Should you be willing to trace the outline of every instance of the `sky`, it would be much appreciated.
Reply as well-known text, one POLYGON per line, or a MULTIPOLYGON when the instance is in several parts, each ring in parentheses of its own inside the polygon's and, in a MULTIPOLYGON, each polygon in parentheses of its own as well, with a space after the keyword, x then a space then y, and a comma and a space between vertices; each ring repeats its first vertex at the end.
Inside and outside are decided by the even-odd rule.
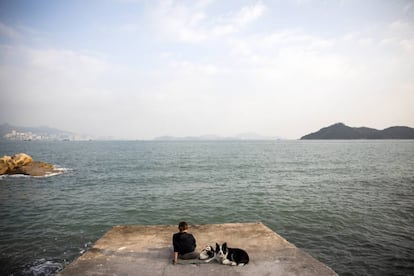
POLYGON ((40 0, 34 1, 0 0, 0 122, 21 126, 47 126, 77 133, 100 137, 105 136, 121 139, 151 139, 158 136, 192 136, 207 135, 234 136, 241 133, 252 132, 265 136, 295 139, 326 126, 339 122, 355 127, 365 126, 380 129, 397 125, 414 126, 414 0, 276 0, 272 1, 228 0, 175 1, 141 0, 40 0))

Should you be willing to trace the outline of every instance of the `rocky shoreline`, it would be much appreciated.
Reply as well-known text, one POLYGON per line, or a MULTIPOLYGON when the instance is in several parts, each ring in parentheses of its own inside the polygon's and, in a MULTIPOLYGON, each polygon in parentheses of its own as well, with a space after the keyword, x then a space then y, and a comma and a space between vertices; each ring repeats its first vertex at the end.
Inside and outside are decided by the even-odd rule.
POLYGON ((32 176, 47 176, 53 174, 60 173, 61 171, 51 164, 45 162, 39 161, 34 161, 31 156, 24 153, 19 153, 12 156, 4 156, 0 158, 0 175, 11 175, 20 174, 32 176))

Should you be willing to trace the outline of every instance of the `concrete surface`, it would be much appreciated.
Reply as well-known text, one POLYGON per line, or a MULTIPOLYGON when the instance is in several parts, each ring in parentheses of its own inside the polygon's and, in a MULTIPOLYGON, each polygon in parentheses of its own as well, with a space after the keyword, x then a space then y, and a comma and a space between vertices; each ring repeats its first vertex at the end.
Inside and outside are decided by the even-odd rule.
POLYGON ((193 234, 197 241, 197 250, 201 251, 207 245, 215 246, 216 242, 220 243, 227 242, 229 247, 241 248, 246 250, 250 257, 250 263, 242 267, 222 265, 216 262, 191 264, 184 261, 176 265, 172 265, 173 252, 172 247, 172 235, 178 231, 177 225, 141 226, 115 226, 96 242, 93 247, 59 273, 60 276, 75 275, 142 275, 155 276, 198 275, 202 276, 213 275, 257 275, 337 275, 334 271, 308 254, 293 245, 261 223, 230 223, 228 224, 190 225, 188 232, 193 234))

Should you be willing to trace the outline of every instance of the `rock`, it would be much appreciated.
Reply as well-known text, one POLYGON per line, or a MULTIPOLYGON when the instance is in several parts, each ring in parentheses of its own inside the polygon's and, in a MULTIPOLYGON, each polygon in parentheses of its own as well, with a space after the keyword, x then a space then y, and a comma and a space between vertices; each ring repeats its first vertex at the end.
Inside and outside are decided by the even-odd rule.
POLYGON ((46 176, 50 174, 57 173, 59 172, 54 165, 40 161, 33 161, 32 157, 24 153, 20 153, 11 157, 7 156, 0 158, 0 175, 7 174, 21 174, 33 176, 46 176))
POLYGON ((54 165, 39 161, 34 161, 30 163, 19 168, 19 171, 23 174, 33 176, 46 176, 50 174, 57 173, 59 172, 55 167, 54 165))
POLYGON ((21 153, 14 155, 12 158, 15 164, 15 167, 20 167, 28 164, 32 162, 33 162, 33 158, 28 155, 24 153, 21 153))
POLYGON ((8 171, 9 167, 9 160, 11 160, 11 157, 9 156, 2 156, 4 157, 0 158, 0 175, 2 175, 6 173, 8 171))
POLYGON ((15 162, 12 157, 8 156, 3 156, 0 160, 0 168, 1 166, 0 173, 1 171, 0 175, 3 174, 7 173, 8 171, 12 171, 16 166, 15 162))

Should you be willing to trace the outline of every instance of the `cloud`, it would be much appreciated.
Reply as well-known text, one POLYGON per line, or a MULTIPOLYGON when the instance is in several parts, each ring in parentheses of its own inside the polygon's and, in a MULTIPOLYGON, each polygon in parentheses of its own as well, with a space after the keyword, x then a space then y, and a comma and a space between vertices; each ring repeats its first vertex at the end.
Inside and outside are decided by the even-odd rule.
POLYGON ((386 37, 385 41, 390 45, 395 44, 399 45, 403 51, 405 51, 410 54, 414 54, 414 23, 401 20, 396 20, 388 25, 386 29, 386 37))
POLYGON ((52 118, 63 118, 69 127, 74 127, 74 123, 67 120, 84 120, 88 117, 93 117, 87 112, 97 108, 101 111, 105 111, 105 106, 110 105, 114 95, 108 94, 104 84, 110 68, 109 64, 100 57, 68 50, 50 49, 38 49, 23 47, 1 46, 1 60, 6 61, 0 64, 0 79, 4 100, 2 104, 2 119, 9 122, 17 120, 26 120, 27 123, 36 125, 36 122, 52 122, 55 127, 61 124, 52 118), (16 117, 16 106, 26 111, 16 117), (73 115, 69 117, 71 111, 73 115))
POLYGON ((395 37, 402 38, 413 37, 414 35, 414 23, 402 20, 397 20, 392 22, 386 26, 386 32, 387 30, 389 36, 393 36, 395 37))
POLYGON ((15 29, 14 28, 7 25, 1 22, 0 23, 0 37, 4 37, 12 39, 16 39, 21 37, 20 33, 15 29))
POLYGON ((176 40, 184 42, 191 42, 195 43, 217 38, 226 35, 237 32, 249 24, 261 17, 265 12, 267 8, 263 3, 259 2, 252 5, 242 7, 236 11, 230 11, 219 14, 209 14, 207 8, 212 2, 202 2, 203 4, 198 3, 191 5, 186 5, 172 1, 166 2, 161 2, 152 14, 153 23, 158 31, 163 37, 167 37, 172 40, 176 40))
POLYGON ((69 50, 52 49, 21 49, 27 55, 28 59, 27 61, 29 66, 34 69, 42 71, 51 74, 48 76, 58 76, 70 80, 70 79, 94 81, 106 71, 108 70, 108 64, 103 59, 90 54, 86 54, 69 50))
POLYGON ((405 13, 408 13, 414 10, 414 4, 411 2, 407 2, 404 7, 403 9, 405 13))
POLYGON ((152 14, 153 23, 161 35, 169 37, 171 39, 178 39, 179 41, 196 42, 204 40, 207 38, 205 33, 200 31, 201 25, 206 16, 204 10, 198 6, 192 6, 192 7, 170 1, 165 1, 159 3, 159 4, 152 14))
MULTIPOLYGON (((413 81, 409 74, 413 61, 411 23, 402 21, 361 28, 356 31, 326 35, 309 32, 303 29, 269 29, 261 32, 227 35, 209 45, 210 49, 215 49, 215 55, 207 56, 205 60, 198 60, 186 58, 184 53, 180 56, 169 53, 167 60, 177 70, 171 87, 167 83, 164 91, 181 91, 181 99, 192 98, 191 93, 202 97, 205 103, 215 103, 213 111, 226 117, 226 122, 242 128, 244 124, 256 127, 255 131, 271 134, 270 129, 263 126, 265 122, 273 121, 274 125, 284 125, 283 117, 291 121, 302 121, 313 122, 315 128, 320 127, 320 121, 325 117, 327 124, 334 120, 348 120, 357 124, 367 124, 360 118, 366 118, 372 126, 383 127, 388 125, 375 125, 375 118, 391 124, 409 117, 402 112, 385 115, 384 110, 389 110, 389 106, 404 106, 403 101, 395 93, 402 95, 407 100, 412 98, 407 92, 412 86, 413 81), (208 74, 207 67, 214 68, 214 74, 208 74), (247 119, 240 114, 249 114, 247 119), (219 56, 218 52, 227 54, 219 56), (209 93, 208 97, 202 93, 209 93)), ((236 34, 237 24, 228 20, 228 34, 236 34)), ((233 13, 229 18, 236 18, 233 13)))
POLYGON ((254 21, 259 18, 264 14, 267 9, 267 8, 263 3, 259 2, 256 3, 252 5, 242 7, 240 11, 236 13, 234 17, 229 20, 234 23, 236 25, 242 27, 254 21))
POLYGON ((413 56, 414 54, 414 38, 410 38, 412 39, 407 39, 400 41, 400 44, 405 51, 412 54, 413 56))

